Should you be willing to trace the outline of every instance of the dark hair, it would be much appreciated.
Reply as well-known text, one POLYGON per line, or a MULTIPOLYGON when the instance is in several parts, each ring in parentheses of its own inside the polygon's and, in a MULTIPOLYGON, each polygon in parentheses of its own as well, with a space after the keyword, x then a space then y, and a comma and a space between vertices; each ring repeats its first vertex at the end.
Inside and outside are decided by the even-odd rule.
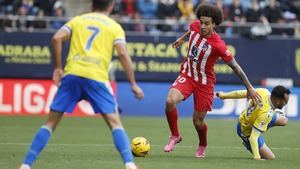
POLYGON ((93 8, 96 9, 101 10, 99 11, 104 11, 108 9, 109 6, 110 8, 111 3, 112 5, 113 0, 93 0, 92 5, 93 8))
POLYGON ((283 86, 279 85, 277 86, 272 89, 271 96, 273 96, 279 99, 285 99, 285 96, 283 95, 288 94, 290 94, 291 93, 289 89, 288 89, 283 86))
POLYGON ((208 5, 204 4, 206 5, 199 5, 196 10, 196 15, 199 20, 201 17, 202 16, 210 17, 212 18, 212 22, 216 24, 216 25, 220 25, 222 23, 223 19, 223 14, 221 10, 221 9, 216 6, 208 5))

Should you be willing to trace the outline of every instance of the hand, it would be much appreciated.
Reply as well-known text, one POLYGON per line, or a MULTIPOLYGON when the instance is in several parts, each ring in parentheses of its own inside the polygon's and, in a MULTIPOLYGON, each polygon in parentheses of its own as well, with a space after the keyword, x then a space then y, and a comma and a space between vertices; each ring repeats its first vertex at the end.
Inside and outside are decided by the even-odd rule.
POLYGON ((63 75, 63 69, 59 68, 56 68, 53 73, 53 77, 52 78, 56 86, 58 86, 60 82, 61 78, 63 75))
POLYGON ((185 41, 181 38, 179 38, 174 42, 172 43, 172 47, 175 48, 179 48, 184 42, 185 41))
POLYGON ((131 89, 134 94, 136 98, 140 100, 144 98, 144 94, 141 88, 136 84, 134 85, 133 86, 132 84, 131 89))
POLYGON ((219 96, 221 96, 223 92, 218 92, 214 93, 214 95, 216 98, 223 99, 219 96))
POLYGON ((255 91, 253 87, 252 87, 248 89, 247 90, 247 98, 251 98, 254 104, 256 105, 260 105, 262 103, 261 100, 261 96, 255 91))

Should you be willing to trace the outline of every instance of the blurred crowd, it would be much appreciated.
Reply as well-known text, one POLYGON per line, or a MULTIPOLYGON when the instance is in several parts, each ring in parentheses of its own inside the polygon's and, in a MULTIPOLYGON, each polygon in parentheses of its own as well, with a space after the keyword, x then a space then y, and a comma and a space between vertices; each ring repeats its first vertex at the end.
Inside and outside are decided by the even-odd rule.
POLYGON ((15 27, 22 31, 33 31, 35 28, 40 29, 47 28, 45 27, 49 26, 54 29, 60 28, 65 22, 64 20, 55 20, 48 23, 45 17, 49 16, 60 17, 65 17, 65 9, 62 1, 56 0, 0 0, 0 16, 3 17, 0 24, 7 30, 10 28, 15 27), (11 20, 15 17, 13 16, 18 17, 15 23, 11 20))
MULTIPOLYGON (((245 34, 253 33, 258 35, 262 34, 289 35, 295 35, 299 29, 297 29, 300 22, 300 0, 115 0, 116 4, 112 15, 118 20, 127 31, 150 32, 179 32, 187 30, 188 23, 195 19, 195 10, 198 5, 207 3, 215 5, 222 9, 225 21, 218 31, 229 36, 234 33, 245 34), (286 25, 294 25, 289 27, 286 25)), ((64 17, 66 13, 63 2, 59 0, 0 0, 0 16, 21 16, 33 16, 35 21, 18 19, 16 25, 19 29, 26 28, 44 28, 49 23, 41 18, 47 16, 64 17)), ((50 22, 51 28, 56 29, 66 22, 58 19, 50 22)), ((10 27, 12 23, 6 20, 5 27, 10 27)))
POLYGON ((175 32, 187 30, 186 25, 179 24, 189 22, 195 19, 195 10, 198 5, 207 3, 216 5, 223 10, 223 13, 225 22, 220 29, 221 33, 225 33, 230 36, 233 33, 243 33, 247 34, 250 31, 257 34, 266 34, 270 33, 278 35, 292 35, 295 33, 295 29, 287 28, 289 29, 281 28, 291 23, 298 25, 300 18, 300 0, 116 0, 116 5, 114 13, 118 19, 136 21, 137 24, 127 24, 126 29, 137 31, 164 31, 162 32, 173 31, 175 32), (139 20, 156 19, 162 20, 166 23, 155 26, 140 24, 139 20), (246 23, 252 23, 249 29, 238 28, 248 24, 246 23), (271 25, 275 25, 276 27, 271 30, 271 25))

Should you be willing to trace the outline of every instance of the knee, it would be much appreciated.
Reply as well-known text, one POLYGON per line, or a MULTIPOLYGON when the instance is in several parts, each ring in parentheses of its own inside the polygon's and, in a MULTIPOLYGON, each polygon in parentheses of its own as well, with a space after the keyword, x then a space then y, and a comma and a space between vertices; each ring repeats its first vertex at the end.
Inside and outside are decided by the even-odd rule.
POLYGON ((194 126, 198 128, 202 127, 203 121, 203 119, 196 119, 194 118, 193 120, 194 126))
POLYGON ((280 117, 278 120, 277 125, 282 126, 286 126, 288 122, 288 118, 286 117, 280 117))
POLYGON ((271 155, 270 155, 265 159, 268 160, 275 160, 275 155, 273 154, 271 155))
POLYGON ((112 113, 110 114, 103 114, 103 116, 107 123, 111 130, 112 129, 119 128, 123 128, 121 121, 119 117, 116 113, 112 113))
POLYGON ((166 107, 168 108, 172 108, 176 106, 176 99, 170 96, 168 96, 166 102, 166 107))
POLYGON ((286 126, 288 122, 288 118, 285 117, 283 121, 283 126, 286 126))

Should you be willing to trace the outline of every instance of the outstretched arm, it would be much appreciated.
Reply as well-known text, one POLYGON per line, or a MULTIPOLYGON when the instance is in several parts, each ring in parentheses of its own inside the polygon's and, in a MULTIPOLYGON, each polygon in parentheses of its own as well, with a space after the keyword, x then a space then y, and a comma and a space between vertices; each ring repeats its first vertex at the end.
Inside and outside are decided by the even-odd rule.
POLYGON ((218 98, 223 99, 235 99, 246 98, 247 96, 247 91, 245 90, 234 90, 236 91, 226 92, 217 92, 216 95, 218 98))
POLYGON ((246 75, 240 66, 236 61, 234 58, 229 62, 227 63, 233 70, 237 76, 241 79, 245 86, 247 90, 247 96, 248 96, 253 100, 255 104, 259 104, 261 100, 261 99, 257 92, 256 92, 251 84, 248 79, 246 75))
POLYGON ((190 31, 187 32, 180 37, 174 42, 172 43, 172 47, 175 48, 179 48, 186 40, 190 35, 190 31))

